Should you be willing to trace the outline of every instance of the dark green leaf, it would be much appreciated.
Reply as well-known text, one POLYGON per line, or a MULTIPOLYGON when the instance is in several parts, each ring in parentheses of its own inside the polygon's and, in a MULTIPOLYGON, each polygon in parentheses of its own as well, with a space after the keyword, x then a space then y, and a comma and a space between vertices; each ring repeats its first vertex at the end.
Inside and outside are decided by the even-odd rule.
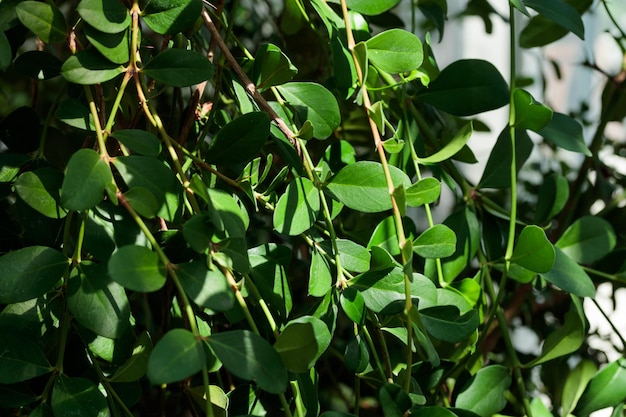
POLYGON ((621 402, 626 398, 626 359, 621 358, 616 361, 610 363, 593 376, 579 400, 573 412, 574 415, 581 417, 586 417, 594 411, 616 405, 621 402))
POLYGON ((266 142, 270 132, 270 118, 265 112, 251 112, 238 117, 221 128, 213 139, 206 156, 207 162, 214 164, 229 164, 246 163, 256 156, 266 142))
POLYGON ((130 206, 140 215, 146 218, 154 218, 159 210, 160 206, 155 197, 151 192, 151 191, 143 187, 133 187, 124 193, 124 197, 130 206))
MULTIPOLYGON (((348 207, 359 211, 371 213, 384 211, 391 208, 391 199, 381 163, 370 161, 361 161, 346 166, 333 177, 327 186, 337 199, 348 207)), ((390 165, 390 171, 393 182, 395 186, 403 185, 407 189, 410 185, 410 181, 407 175, 402 171, 390 165)))
POLYGON ((61 253, 51 248, 40 246, 30 246, 6 254, 0 257, 0 304, 10 304, 35 298, 48 292, 61 278, 68 265, 68 259, 61 253))
POLYGON ((583 132, 583 128, 579 122, 567 115, 559 113, 554 113, 552 118, 547 125, 537 132, 547 140, 557 146, 570 151, 581 153, 587 156, 591 156, 591 152, 586 146, 583 132))
POLYGON ((291 311, 293 304, 289 279, 285 270, 290 265, 292 253, 290 249, 284 246, 272 243, 259 246, 249 249, 248 253, 250 261, 252 276, 263 298, 269 302, 270 307, 281 320, 286 320, 291 311))
POLYGON ((376 1, 362 0, 347 0, 347 5, 350 10, 366 15, 378 15, 386 11, 391 9, 397 5, 401 0, 380 0, 376 1))
POLYGON ((114 34, 121 32, 131 25, 131 20, 130 12, 120 1, 94 0, 81 0, 76 8, 81 17, 91 26, 102 32, 114 34))
POLYGON ((343 290, 340 296, 340 303, 343 310, 348 318, 358 325, 362 325, 364 321, 366 312, 364 299, 361 293, 351 286, 343 290))
POLYGON ((490 417, 503 409, 507 402, 505 394, 508 389, 511 382, 511 375, 509 370, 503 366, 499 365, 492 365, 479 370, 457 396, 456 407, 469 410, 477 414, 482 417, 490 417))
POLYGON ((308 295, 315 297, 321 297, 328 293, 332 286, 333 277, 330 264, 326 257, 316 248, 311 251, 311 260, 308 289, 308 295))
POLYGON ((310 180, 300 177, 293 180, 288 186, 276 205, 273 218, 273 223, 274 227, 277 232, 289 235, 297 235, 304 232, 312 227, 318 215, 320 208, 320 203, 319 192, 313 183, 310 180))
POLYGON ((544 230, 537 226, 533 225, 529 225, 522 230, 514 249, 511 260, 525 268, 538 273, 544 273, 550 271, 555 261, 555 251, 553 246, 546 236, 544 230))
POLYGON ((143 11, 143 18, 145 22, 151 29, 160 34, 167 35, 172 35, 182 31, 193 25, 200 16, 202 8, 202 0, 151 0, 143 11))
POLYGON ((360 373, 366 370, 370 359, 369 352, 365 342, 357 335, 357 336, 350 338, 344 353, 345 365, 349 372, 360 373))
POLYGON ((313 128, 313 137, 320 139, 325 139, 332 135, 339 125, 341 118, 337 101, 331 92, 322 86, 318 84, 306 82, 290 82, 277 87, 280 93, 285 99, 296 111, 300 118, 302 123, 309 119, 313 128))
POLYGON ((233 307, 235 299, 233 290, 229 284, 227 279, 221 271, 217 268, 213 270, 207 268, 205 262, 193 261, 191 262, 178 265, 177 275, 187 295, 197 304, 215 311, 228 311, 233 307))
MULTIPOLYGON (((480 188, 509 188, 511 185, 511 177, 510 170, 512 150, 512 146, 510 134, 510 130, 507 126, 501 133, 498 138, 496 143, 492 149, 479 184, 480 188)), ((516 162, 516 168, 518 172, 530 155, 534 145, 525 130, 516 130, 515 136, 516 162)))
POLYGON ((486 61, 473 59, 469 60, 457 60, 442 70, 439 75, 419 97, 424 101, 440 109, 457 116, 467 116, 499 108, 505 105, 509 102, 508 86, 501 74, 492 64, 486 61))
POLYGON ((149 292, 155 291, 159 289, 165 284, 166 278, 166 272, 165 267, 160 263, 158 255, 151 250, 145 247, 133 245, 130 245, 119 248, 111 257, 108 263, 108 271, 111 277, 117 282, 126 288, 134 291, 149 292))
POLYGON ((99 53, 91 49, 78 52, 67 59, 61 67, 61 74, 67 81, 78 84, 89 85, 103 83, 112 79, 127 70, 122 66, 111 62, 105 58, 99 53))
POLYGON ((585 216, 578 219, 570 225, 556 243, 557 247, 574 261, 581 264, 590 264, 600 259, 612 251, 616 244, 616 237, 615 232, 610 223, 600 217, 590 216, 585 216))
MULTIPOLYGON (((371 256, 368 250, 364 247, 348 239, 336 239, 335 243, 339 254, 342 267, 349 271, 360 273, 369 270, 371 256)), ((330 254, 334 253, 332 243, 327 240, 320 242, 320 246, 328 253, 330 254)))
POLYGON ((422 53, 423 49, 419 38, 410 32, 400 29, 390 29, 378 34, 365 42, 367 49, 367 56, 370 62, 383 71, 393 74, 407 72, 417 69, 422 63, 423 57, 422 53))
POLYGON ((320 319, 310 316, 304 316, 289 322, 279 336, 274 344, 274 348, 281 357, 283 362, 289 371, 297 373, 303 373, 308 371, 329 346, 331 339, 331 335, 326 325, 320 319))
POLYGON ((141 72, 146 75, 169 86, 180 87, 189 86, 200 83, 209 79, 213 76, 214 70, 213 64, 204 56, 194 51, 179 49, 168 49, 163 51, 146 63, 141 72))
MULTIPOLYGON (((128 30, 124 30, 118 33, 108 33, 94 28, 88 25, 85 25, 83 30, 88 40, 102 55, 110 61, 117 64, 123 64, 128 62, 130 58, 130 38, 128 30)), ((116 2, 109 2, 114 4, 116 2)))
POLYGON ((580 38, 584 40, 584 25, 580 15, 576 9, 562 0, 523 0, 526 6, 534 9, 541 15, 553 21, 562 27, 573 33, 580 38))
MULTIPOLYGON (((16 59, 13 65, 13 69, 18 73, 30 76, 31 78, 38 79, 49 79, 60 75, 62 63, 56 56, 44 51, 28 51, 19 55, 16 59)), ((2 50, 1 45, 0 50, 2 50)))
POLYGON ((541 274, 543 278, 565 291, 581 297, 593 297, 595 294, 595 286, 585 271, 573 260, 559 248, 555 246, 555 261, 552 269, 548 272, 541 274))
POLYGON ((149 358, 153 349, 152 341, 148 332, 144 331, 140 335, 135 343, 131 357, 121 366, 116 371, 109 379, 110 382, 128 382, 137 381, 146 374, 149 358))
POLYGON ((61 102, 55 113, 55 115, 58 119, 71 126, 80 129, 90 131, 94 131, 96 130, 94 125, 93 118, 87 106, 81 102, 75 99, 69 98, 61 102))
POLYGON ((41 126, 39 115, 33 108, 24 106, 16 109, 6 116, 0 123, 0 139, 12 152, 27 153, 34 151, 38 148, 40 142, 41 126))
POLYGON ((51 401, 52 410, 55 416, 70 416, 79 415, 83 417, 109 417, 110 413, 106 399, 93 382, 84 378, 71 378, 65 375, 60 375, 55 382, 52 392, 51 401))
POLYGON ((155 346, 149 358, 147 369, 147 375, 151 383, 155 385, 170 383, 179 381, 191 376, 201 370, 206 362, 203 348, 201 343, 190 331, 183 329, 173 329, 166 333, 163 337, 155 346))
POLYGON ((12 59, 12 53, 11 46, 8 39, 4 33, 0 31, 0 71, 5 71, 11 63, 12 59))
POLYGON ((0 327, 0 337, 2 341, 2 353, 0 356, 0 383, 7 384, 11 384, 30 379, 51 372, 52 368, 37 341, 20 329, 12 327, 0 327))
POLYGON ((253 71, 253 80, 258 89, 263 89, 289 82, 298 72, 297 68, 293 65, 287 56, 276 46, 272 44, 263 44, 258 49, 255 57, 253 71))
POLYGON ((386 383, 381 388, 379 392, 379 398, 381 407, 385 417, 402 417, 408 414, 407 410, 411 407, 412 403, 411 399, 407 393, 399 385, 391 383, 386 383))
POLYGON ((552 118, 553 112, 550 108, 536 101, 532 95, 523 89, 516 88, 513 93, 514 112, 515 112, 514 126, 519 129, 529 129, 537 132, 546 127, 552 118))
POLYGON ((557 174, 553 174, 544 178, 543 182, 537 196, 538 197, 534 218, 534 222, 539 224, 549 221, 565 207, 569 196, 569 183, 565 177, 557 174))
MULTIPOLYGON (((531 19, 521 33, 519 39, 520 47, 528 48, 544 46, 564 37, 569 31, 564 27, 555 21, 550 19, 543 15, 539 14, 531 19)), ((593 4, 593 0, 565 0, 566 3, 575 8, 580 16, 593 4)))
POLYGON ((444 224, 436 224, 423 232, 413 242, 413 251, 423 258, 444 258, 452 255, 456 250, 456 246, 457 240, 454 231, 444 224))
POLYGON ((456 343, 470 336, 477 328, 480 323, 477 311, 473 310, 461 315, 457 307, 450 305, 437 305, 437 306, 425 308, 420 310, 420 317, 428 333, 437 339, 451 343, 456 343))
POLYGON ((112 183, 113 179, 110 168, 107 163, 103 161, 95 151, 86 148, 78 151, 72 155, 67 167, 61 189, 60 196, 61 205, 67 209, 76 211, 90 209, 99 203, 103 198, 106 187, 112 183))
POLYGON ((440 181, 432 177, 428 177, 420 180, 405 190, 406 200, 408 206, 415 207, 435 202, 439 198, 441 190, 441 185, 440 181))
POLYGON ((35 1, 22 1, 15 8, 18 17, 23 24, 45 43, 55 43, 65 41, 67 33, 67 26, 64 16, 54 4, 35 1))
POLYGON ((63 174, 55 169, 49 167, 45 167, 32 171, 27 171, 20 175, 14 185, 17 193, 27 204, 45 216, 52 218, 64 218, 68 212, 59 206, 59 194, 63 178, 63 174))
POLYGON ((254 381, 260 388, 268 392, 277 394, 284 392, 287 387, 287 371, 280 356, 276 351, 267 341, 256 334, 246 330, 234 330, 211 335, 208 339, 209 344, 219 359, 230 372, 243 379, 254 381))

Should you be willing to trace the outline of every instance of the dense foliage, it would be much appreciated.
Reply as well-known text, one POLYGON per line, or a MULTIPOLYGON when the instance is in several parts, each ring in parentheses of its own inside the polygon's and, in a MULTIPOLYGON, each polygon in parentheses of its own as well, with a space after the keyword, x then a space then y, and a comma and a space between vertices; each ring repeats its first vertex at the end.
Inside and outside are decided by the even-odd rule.
MULTIPOLYGON (((583 13, 602 13, 614 22, 609 3, 586 0, 508 0, 508 16, 497 13, 487 0, 470 0, 462 14, 448 17, 446 0, 319 0, 251 1, 149 0, 0 1, 0 408, 14 416, 159 416, 163 415, 343 417, 353 415, 398 416, 587 415, 608 406, 621 416, 626 398, 626 363, 590 349, 583 298, 593 299, 598 284, 608 282, 618 287, 625 281, 624 240, 624 177, 599 157, 600 151, 622 156, 622 145, 604 134, 607 123, 626 117, 625 71, 609 75, 591 61, 585 65, 606 77, 601 103, 581 103, 579 114, 558 113, 543 103, 541 81, 520 76, 516 59, 522 49, 540 48, 567 35, 584 38, 583 13), (446 26, 470 15, 479 15, 490 32, 493 19, 504 20, 510 30, 510 74, 501 74, 491 62, 467 58, 439 67, 436 39, 446 35, 446 26), (467 179, 462 168, 477 161, 467 142, 475 131, 502 128, 478 184, 467 179), (512 342, 512 328, 529 328, 543 343, 534 354, 512 342), (507 126, 494 126, 480 114, 503 106, 510 110, 507 126), (549 156, 554 163, 528 160, 533 149, 549 156), (443 188, 453 197, 453 210, 439 204, 443 188), (601 105, 599 121, 591 123, 585 109, 601 105), (525 171, 541 175, 539 184, 524 175, 525 171), (412 14, 399 19, 400 6, 412 14)), ((618 46, 626 51, 626 35, 617 25, 610 30, 618 46)))

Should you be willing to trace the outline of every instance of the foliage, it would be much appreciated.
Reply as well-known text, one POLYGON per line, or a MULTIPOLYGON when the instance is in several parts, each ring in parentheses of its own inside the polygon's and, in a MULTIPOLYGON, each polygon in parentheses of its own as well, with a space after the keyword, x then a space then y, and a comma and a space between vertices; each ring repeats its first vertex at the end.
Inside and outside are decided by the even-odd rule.
MULTIPOLYGON (((166 415, 328 417, 359 415, 399 416, 586 415, 609 406, 620 416, 626 399, 625 360, 610 361, 587 346, 588 326, 583 303, 605 281, 621 287, 625 279, 623 217, 624 178, 599 157, 601 149, 622 154, 621 145, 604 135, 607 123, 624 119, 624 71, 606 77, 599 122, 590 129, 583 114, 558 113, 525 88, 515 62, 521 49, 547 45, 566 35, 584 37, 582 15, 592 8, 591 0, 509 0, 509 16, 499 16, 486 0, 471 0, 459 17, 448 15, 446 0, 312 0, 204 2, 200 0, 48 1, 1 0, 0 5, 0 141, 1 242, 0 275, 0 407, 17 416, 133 416, 166 415), (504 77, 490 61, 464 58, 440 69, 430 31, 444 37, 445 25, 469 15, 479 15, 490 32, 491 19, 505 18, 510 29, 511 72, 504 77), (493 147, 480 181, 473 185, 460 168, 477 161, 468 143, 475 131, 489 129, 480 114, 507 106, 510 117, 493 147), (511 330, 520 321, 544 342, 535 356, 513 343, 511 330), (567 152, 579 153, 581 163, 536 164, 529 157, 534 148, 557 160, 567 152), (406 30, 396 14, 398 4, 411 9, 412 28, 406 30), (440 204, 444 190, 454 198, 453 211, 440 204), (528 180, 527 172, 541 174, 541 185, 528 180), (432 213, 448 216, 440 224, 432 213)), ((614 40, 626 50, 626 34, 616 26, 614 40)), ((614 18, 603 0, 596 8, 614 18)))

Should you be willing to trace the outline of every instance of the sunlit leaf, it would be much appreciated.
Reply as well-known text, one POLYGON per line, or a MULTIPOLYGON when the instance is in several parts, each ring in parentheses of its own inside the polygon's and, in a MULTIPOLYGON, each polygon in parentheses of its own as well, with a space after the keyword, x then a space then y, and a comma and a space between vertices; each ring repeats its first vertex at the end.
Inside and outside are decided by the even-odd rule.
POLYGON ((516 263, 529 270, 540 273, 544 273, 550 271, 555 261, 555 251, 553 246, 547 238, 543 229, 533 225, 529 225, 524 228, 521 233, 515 246, 511 259, 511 261, 516 263))
POLYGON ((331 339, 331 335, 326 325, 320 319, 310 316, 303 316, 288 323, 279 336, 274 344, 274 348, 281 357, 285 365, 290 372, 301 373, 308 371, 329 346, 331 339))
POLYGON ((112 181, 113 177, 110 169, 107 163, 103 161, 97 153, 90 149, 81 149, 72 155, 66 170, 60 193, 60 202, 63 207, 70 210, 85 210, 93 207, 99 203, 103 198, 105 189, 112 181))
POLYGON ((18 17, 23 24, 45 43, 55 43, 65 41, 67 34, 67 25, 64 17, 60 10, 52 3, 48 3, 35 1, 21 1, 15 8, 18 17))
POLYGON ((112 79, 125 72, 125 68, 118 64, 113 63, 105 58, 99 53, 91 49, 78 52, 67 59, 61 67, 61 74, 67 81, 78 84, 89 85, 103 83, 112 79))
POLYGON ((503 409, 506 404, 506 398, 505 393, 511 382, 511 374, 509 370, 503 366, 499 365, 492 365, 487 367, 480 369, 459 393, 455 403, 456 407, 469 410, 483 417, 490 417, 503 409))
POLYGON ((590 216, 585 216, 578 219, 568 227, 556 243, 557 247, 572 259, 577 262, 583 264, 590 264, 600 259, 613 250, 616 244, 616 235, 614 230, 610 223, 600 217, 590 216))
POLYGON ((117 282, 126 288, 134 291, 149 292, 155 291, 159 289, 165 284, 166 278, 165 266, 161 264, 156 253, 145 247, 133 245, 130 245, 119 248, 111 257, 108 263, 108 270, 111 277, 117 282))
POLYGON ((421 65, 423 58, 421 41, 413 33, 400 29, 390 29, 378 34, 365 42, 367 49, 367 56, 370 62, 382 70, 389 73, 399 73, 408 72, 416 69, 421 65))
POLYGON ((200 16, 202 8, 202 0, 152 0, 146 5, 142 15, 144 21, 151 29, 160 34, 165 35, 172 35, 182 31, 193 25, 200 16))
POLYGON ((131 24, 131 19, 130 12, 122 3, 117 1, 97 0, 81 0, 76 8, 81 17, 90 25, 102 32, 114 34, 121 32, 131 24))

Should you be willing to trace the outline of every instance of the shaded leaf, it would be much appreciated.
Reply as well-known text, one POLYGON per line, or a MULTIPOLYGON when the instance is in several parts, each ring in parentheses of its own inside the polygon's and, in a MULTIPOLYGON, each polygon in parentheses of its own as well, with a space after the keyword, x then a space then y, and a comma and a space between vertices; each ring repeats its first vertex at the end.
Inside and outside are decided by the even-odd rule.
POLYGON ((270 118, 265 112, 251 112, 242 115, 233 120, 221 128, 215 136, 206 155, 206 161, 215 164, 228 164, 245 163, 251 160, 261 150, 270 134, 270 118))
POLYGON ((525 6, 532 8, 545 17, 553 21, 564 28, 573 33, 581 39, 584 39, 584 26, 581 17, 576 9, 562 0, 524 0, 525 6))
POLYGON ((537 203, 534 218, 534 223, 543 223, 549 221, 565 207, 569 196, 569 183, 564 176, 556 174, 546 176, 542 183, 537 196, 537 203))
POLYGON ((341 292, 340 299, 340 304, 347 317, 355 323, 359 325, 363 324, 364 322, 366 312, 364 299, 361 293, 352 287, 348 287, 341 292))
POLYGON ((320 203, 319 192, 311 181, 304 177, 300 177, 293 180, 287 187, 284 194, 280 197, 276 205, 273 217, 273 223, 274 227, 277 232, 289 235, 297 235, 306 231, 313 225, 319 213, 320 207, 320 203))
MULTIPOLYGON (((118 33, 108 33, 94 28, 89 25, 85 25, 83 29, 85 35, 91 44, 106 58, 110 61, 117 64, 123 64, 128 62, 130 58, 130 38, 128 30, 124 30, 118 33)), ((108 2, 114 4, 116 2, 108 2)))
POLYGON ((226 277, 219 269, 212 270, 207 268, 205 262, 193 261, 191 262, 178 265, 177 275, 185 291, 192 300, 197 304, 215 311, 228 311, 233 307, 235 299, 233 290, 229 284, 226 277))
POLYGON ((325 139, 332 135, 339 125, 341 118, 337 101, 333 94, 321 85, 307 82, 290 82, 277 87, 279 92, 285 99, 296 111, 300 118, 302 123, 309 119, 313 129, 313 137, 320 139, 325 139))
POLYGON ((194 85, 212 78, 214 71, 214 66, 206 57, 194 51, 179 49, 166 49, 150 60, 142 67, 141 72, 146 75, 169 86, 182 87, 194 85))
POLYGON ((433 164, 447 160, 459 152, 464 147, 465 147, 473 132, 473 124, 471 122, 466 124, 457 132, 452 140, 434 154, 423 158, 417 158, 417 161, 422 164, 433 164))
MULTIPOLYGON (((563 26, 543 15, 538 14, 531 19, 520 34, 519 39, 520 46, 524 48, 529 48, 547 45, 565 36, 569 31, 563 26)), ((575 8, 578 14, 582 15, 592 4, 593 0, 565 0, 566 3, 575 8)))
POLYGON ((45 43, 55 43, 65 41, 67 33, 67 26, 64 16, 54 4, 35 1, 20 1, 15 8, 18 17, 22 24, 30 30, 45 43))
POLYGON ((47 217, 54 218, 62 218, 66 216, 67 211, 59 206, 59 201, 60 197, 59 194, 63 178, 63 174, 55 169, 49 167, 45 167, 32 171, 27 171, 20 175, 14 185, 17 193, 28 205, 47 217))
POLYGON ((552 269, 548 272, 540 274, 543 278, 565 291, 581 297, 593 297, 595 294, 595 286, 585 271, 573 260, 559 248, 555 246, 555 261, 552 269))
POLYGON ((80 129, 90 131, 94 131, 96 130, 94 125, 93 118, 87 106, 81 102, 75 99, 69 98, 61 102, 55 113, 55 115, 58 119, 71 126, 80 129))
POLYGON ((302 373, 307 371, 314 366, 318 358, 325 352, 329 345, 331 340, 331 335, 326 325, 320 319, 310 316, 304 316, 289 322, 278 337, 274 344, 274 348, 281 357, 283 362, 289 371, 297 373, 302 373))
POLYGON ((428 333, 437 339, 451 343, 456 343, 470 336, 478 328, 479 320, 477 311, 473 309, 464 314, 460 314, 459 310, 456 306, 448 305, 439 305, 426 308, 420 310, 420 317, 428 333))
POLYGON ((616 235, 614 230, 610 223, 600 217, 590 216, 585 216, 578 219, 567 228, 555 245, 570 258, 576 262, 582 264, 590 264, 600 259, 612 251, 616 244, 616 235))
POLYGON ((293 65, 287 56, 277 46, 270 43, 261 45, 257 50, 254 62, 253 73, 253 80, 258 89, 263 89, 289 82, 298 72, 297 68, 293 65))
POLYGON ((61 74, 67 81, 78 84, 85 85, 90 85, 107 82, 127 70, 124 67, 118 64, 113 63, 105 58, 99 53, 91 49, 78 52, 67 59, 63 64, 61 68, 61 74))
POLYGON ((162 339, 157 343, 152 352, 148 361, 147 371, 147 375, 151 383, 155 385, 176 382, 184 379, 200 371, 205 364, 205 358, 204 351, 201 344, 190 331, 183 329, 172 329, 164 335, 162 339))
POLYGON ((347 0, 347 5, 350 10, 366 15, 378 15, 386 11, 391 9, 397 5, 401 0, 381 0, 373 2, 368 0, 347 0))
POLYGON ((193 25, 200 16, 202 8, 202 0, 151 0, 143 11, 142 15, 145 22, 151 29, 160 34, 165 35, 172 35, 182 31, 193 25))
POLYGON ((144 331, 139 336, 136 342, 131 356, 123 365, 116 369, 115 373, 109 378, 108 378, 110 382, 127 382, 136 381, 145 375, 147 371, 148 361, 153 348, 152 341, 148 332, 144 331))
POLYGON ((159 289, 165 284, 166 278, 166 274, 165 267, 160 263, 158 255, 151 250, 145 247, 133 245, 129 245, 120 248, 115 252, 111 256, 108 263, 108 271, 111 277, 117 282, 126 288, 134 291, 149 292, 155 291, 159 289))
MULTIPOLYGON (((63 63, 56 56, 44 51, 26 51, 18 56, 13 63, 13 69, 18 73, 30 76, 31 78, 38 79, 49 79, 60 75, 61 68, 63 63)), ((0 44, 0 52, 3 48, 0 44)), ((10 53, 10 48, 8 50, 10 53)))
POLYGON ((98 204, 103 198, 106 187, 112 183, 113 179, 110 168, 107 163, 103 161, 95 151, 86 148, 80 150, 73 154, 67 166, 64 179, 61 187, 60 198, 61 205, 67 209, 76 211, 89 209, 98 204))
POLYGON ((117 1, 97 0, 81 0, 76 8, 81 17, 90 25, 100 31, 113 34, 118 33, 130 26, 131 22, 130 12, 122 3, 117 1))
MULTIPOLYGON (((479 187, 484 188, 509 188, 511 185, 511 175, 510 170, 512 150, 512 146, 510 134, 510 130, 507 126, 499 136, 491 152, 479 183, 479 187)), ((518 172, 530 155, 534 145, 525 130, 515 130, 515 144, 516 168, 518 172)))
POLYGON ((555 112, 549 122, 541 129, 536 131, 548 141, 561 148, 574 152, 582 153, 587 156, 592 156, 591 152, 586 145, 582 125, 573 118, 567 115, 555 112))
POLYGON ((0 383, 5 384, 12 384, 31 379, 49 373, 53 369, 36 339, 17 328, 4 326, 0 328, 0 337, 2 341, 2 353, 0 356, 0 383))
POLYGON ((491 365, 479 370, 457 396, 456 407, 469 410, 483 417, 490 417, 503 409, 507 402, 505 394, 510 385, 511 381, 510 371, 502 365, 491 365))
POLYGON ((56 378, 52 392, 51 401, 52 410, 55 416, 69 416, 78 415, 86 417, 109 417, 110 413, 106 399, 103 394, 99 391, 97 385, 85 378, 71 378, 63 374, 56 378))

